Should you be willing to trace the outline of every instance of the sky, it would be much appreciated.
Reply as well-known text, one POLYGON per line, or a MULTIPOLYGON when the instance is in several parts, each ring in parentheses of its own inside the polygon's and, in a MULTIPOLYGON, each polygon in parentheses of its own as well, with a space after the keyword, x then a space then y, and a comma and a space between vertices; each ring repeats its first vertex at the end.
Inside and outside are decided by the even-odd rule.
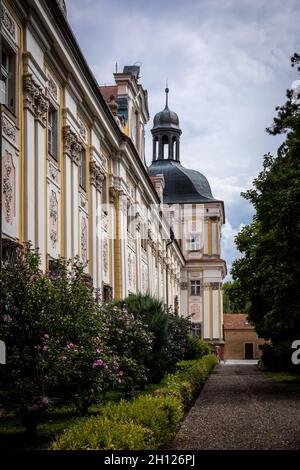
POLYGON ((119 71, 123 71, 123 66, 137 64, 141 65, 140 82, 148 92, 150 121, 146 128, 146 158, 149 165, 152 158, 152 139, 150 131, 155 113, 164 108, 166 79, 169 87, 169 107, 178 114, 182 131, 181 142, 181 162, 183 166, 200 171, 208 178, 215 198, 224 200, 226 216, 226 221, 222 231, 222 257, 227 261, 228 273, 234 259, 240 256, 235 247, 234 238, 243 225, 251 223, 254 209, 239 194, 251 187, 253 180, 261 170, 263 155, 269 152, 275 154, 282 138, 269 136, 264 129, 271 125, 275 113, 275 107, 285 102, 285 92, 298 77, 296 71, 290 67, 290 56, 295 52, 300 53, 300 0, 196 0, 66 0, 68 20, 83 52, 100 85, 112 83, 117 61, 119 71))

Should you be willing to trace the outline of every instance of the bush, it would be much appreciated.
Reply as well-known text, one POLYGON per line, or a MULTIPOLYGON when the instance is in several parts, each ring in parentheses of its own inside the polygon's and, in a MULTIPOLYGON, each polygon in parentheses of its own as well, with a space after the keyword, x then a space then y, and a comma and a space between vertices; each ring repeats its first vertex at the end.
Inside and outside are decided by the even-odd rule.
POLYGON ((51 450, 148 450, 155 449, 155 441, 153 437, 153 432, 149 429, 130 421, 126 422, 119 422, 103 417, 91 417, 80 422, 65 431, 51 446, 51 450))
POLYGON ((5 341, 9 353, 6 366, 0 368, 0 408, 8 412, 13 411, 20 417, 28 432, 34 434, 36 430, 36 424, 42 413, 55 403, 68 402, 74 404, 84 413, 89 405, 107 387, 111 387, 120 378, 119 360, 109 348, 103 326, 103 317, 93 290, 87 286, 83 267, 78 261, 73 264, 72 269, 67 269, 66 263, 62 260, 58 261, 55 276, 40 271, 40 257, 38 251, 33 249, 28 244, 18 249, 15 266, 6 266, 1 273, 0 284, 0 338, 5 341))
POLYGON ((122 400, 117 404, 109 404, 104 407, 100 416, 89 418, 76 424, 72 427, 64 432, 53 444, 51 448, 54 450, 73 449, 90 449, 107 450, 111 449, 120 450, 147 450, 156 449, 162 446, 173 437, 183 417, 183 408, 180 401, 171 397, 157 397, 145 395, 131 402, 122 400))
POLYGON ((132 401, 123 400, 116 404, 110 403, 104 406, 100 416, 87 419, 76 424, 71 428, 65 431, 52 445, 52 449, 81 449, 124 450, 128 449, 135 450, 142 449, 146 450, 157 449, 163 446, 172 439, 183 417, 184 404, 189 404, 199 391, 209 373, 217 362, 216 356, 208 355, 197 361, 184 361, 178 365, 178 371, 174 374, 170 374, 164 378, 152 395, 143 395, 132 401))
POLYGON ((200 359, 204 356, 209 354, 210 350, 208 344, 204 341, 197 337, 192 336, 188 336, 187 345, 187 349, 185 355, 185 359, 187 360, 191 360, 200 359))
POLYGON ((189 323, 187 319, 182 318, 177 315, 167 311, 164 307, 162 303, 148 294, 131 294, 123 301, 118 304, 122 309, 124 307, 137 318, 143 322, 145 330, 151 332, 153 337, 152 350, 144 356, 144 364, 148 372, 149 382, 158 383, 166 373, 174 370, 176 362, 183 359, 186 351, 189 323))
POLYGON ((133 392, 136 386, 143 386, 147 381, 147 370, 145 364, 145 357, 151 353, 153 341, 153 334, 147 330, 140 318, 128 311, 126 307, 122 307, 117 304, 104 304, 101 309, 105 319, 105 329, 107 332, 107 341, 114 352, 119 356, 121 361, 120 366, 123 374, 122 379, 122 384, 124 385, 126 396, 130 396, 133 392))
POLYGON ((180 398, 186 409, 190 405, 191 401, 196 397, 199 391, 205 382, 209 374, 216 364, 218 359, 212 355, 208 355, 199 360, 191 361, 183 361, 177 364, 177 372, 174 374, 168 374, 161 382, 159 387, 155 392, 156 395, 161 396, 167 396, 169 395, 175 397, 180 398))
POLYGON ((263 347, 262 361, 264 366, 266 366, 269 370, 280 371, 290 371, 296 374, 300 374, 300 366, 292 364, 292 356, 293 350, 291 346, 294 338, 290 339, 279 340, 271 344, 264 344, 263 347))
POLYGON ((110 404, 104 407, 103 414, 106 417, 117 422, 130 421, 152 430, 156 446, 160 447, 170 440, 174 434, 183 417, 183 407, 180 401, 176 398, 168 396, 162 397, 148 395, 144 395, 130 402, 124 400, 117 404, 110 404))

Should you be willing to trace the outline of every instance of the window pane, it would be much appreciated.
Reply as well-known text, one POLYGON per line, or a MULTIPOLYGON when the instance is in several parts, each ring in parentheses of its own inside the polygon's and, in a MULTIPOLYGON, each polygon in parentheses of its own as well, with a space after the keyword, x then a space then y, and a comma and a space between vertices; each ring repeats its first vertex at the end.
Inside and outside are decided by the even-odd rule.
POLYGON ((48 151, 51 156, 57 160, 58 158, 57 136, 57 122, 58 114, 56 110, 51 107, 50 107, 48 111, 48 151))
POLYGON ((80 162, 80 186, 84 189, 86 189, 86 155, 84 150, 81 151, 80 162))

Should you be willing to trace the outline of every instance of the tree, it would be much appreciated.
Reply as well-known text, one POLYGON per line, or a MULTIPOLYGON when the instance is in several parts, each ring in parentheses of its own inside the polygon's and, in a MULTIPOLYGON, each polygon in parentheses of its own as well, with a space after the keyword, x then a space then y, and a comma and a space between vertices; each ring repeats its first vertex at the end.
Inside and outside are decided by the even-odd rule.
POLYGON ((223 285, 223 307, 224 313, 238 313, 246 311, 246 307, 245 303, 244 298, 240 291, 240 287, 238 281, 233 281, 231 282, 225 282, 223 285))
POLYGON ((51 405, 63 402, 75 404, 82 413, 86 412, 87 406, 95 400, 99 394, 123 376, 119 366, 120 360, 109 347, 99 304, 92 290, 86 284, 83 267, 78 261, 68 268, 63 260, 58 261, 56 273, 52 276, 40 270, 40 257, 37 250, 32 250, 28 244, 18 249, 16 264, 3 269, 0 280, 0 337, 5 341, 7 349, 7 364, 0 368, 0 408, 6 411, 13 411, 20 417, 28 432, 34 435, 39 417, 51 405))
POLYGON ((150 295, 136 294, 138 295, 131 294, 121 303, 122 307, 126 307, 129 313, 133 313, 135 317, 143 323, 145 330, 150 332, 153 338, 151 350, 145 353, 143 358, 144 364, 148 372, 148 378, 150 382, 159 382, 162 378, 164 374, 172 369, 176 362, 183 359, 186 351, 189 325, 189 321, 165 310, 161 302, 150 295))
MULTIPOLYGON (((256 212, 250 225, 244 227, 236 238, 237 247, 245 256, 234 262, 232 271, 233 279, 238 282, 238 288, 243 299, 247 304, 249 320, 255 324, 258 334, 267 339, 271 339, 274 345, 284 341, 300 338, 300 117, 299 96, 295 97, 291 90, 287 90, 287 102, 282 106, 277 108, 278 114, 274 119, 273 126, 266 130, 272 135, 286 134, 284 142, 279 148, 276 157, 269 154, 264 156, 263 169, 253 183, 253 188, 242 194, 244 198, 252 203, 256 212)), ((300 56, 296 54, 291 58, 292 66, 297 66, 299 72, 300 56)))

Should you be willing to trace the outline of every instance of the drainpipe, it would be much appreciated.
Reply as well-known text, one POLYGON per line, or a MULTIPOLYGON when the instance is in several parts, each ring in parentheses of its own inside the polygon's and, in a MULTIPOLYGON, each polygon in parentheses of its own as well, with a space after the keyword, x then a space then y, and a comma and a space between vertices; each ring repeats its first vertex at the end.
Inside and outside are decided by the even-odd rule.
MULTIPOLYGON (((166 247, 166 257, 168 253, 168 248, 173 242, 175 237, 172 228, 170 228, 170 240, 167 242, 166 247)), ((168 289, 168 268, 167 266, 166 273, 166 300, 167 308, 169 308, 168 289)))

